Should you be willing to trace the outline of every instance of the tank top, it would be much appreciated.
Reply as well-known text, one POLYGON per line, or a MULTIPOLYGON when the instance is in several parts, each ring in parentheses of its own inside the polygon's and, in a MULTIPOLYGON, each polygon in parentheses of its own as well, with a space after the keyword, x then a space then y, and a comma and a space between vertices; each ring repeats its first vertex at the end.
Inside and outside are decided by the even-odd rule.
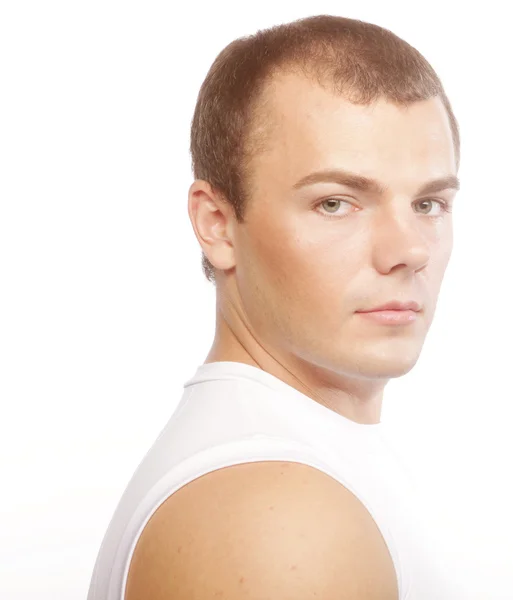
POLYGON ((395 568, 400 600, 452 600, 463 598, 452 586, 449 566, 439 561, 436 544, 439 540, 433 537, 425 523, 414 479, 389 442, 383 424, 360 424, 337 413, 260 368, 239 362, 220 361, 200 365, 193 376, 185 382, 183 395, 166 425, 139 465, 123 494, 108 527, 97 557, 89 588, 88 600, 124 600, 127 576, 135 546, 147 522, 163 502, 184 485, 205 474, 231 465, 270 460, 298 462, 320 470, 333 478, 353 493, 370 513, 385 541, 395 568))

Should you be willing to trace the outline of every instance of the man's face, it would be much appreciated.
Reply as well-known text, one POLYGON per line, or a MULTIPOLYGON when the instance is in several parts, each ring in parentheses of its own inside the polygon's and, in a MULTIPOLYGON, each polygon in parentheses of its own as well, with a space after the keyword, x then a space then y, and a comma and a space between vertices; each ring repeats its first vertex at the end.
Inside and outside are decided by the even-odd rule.
POLYGON ((263 347, 286 364, 300 360, 337 374, 368 378, 389 378, 407 373, 416 363, 433 317, 441 282, 452 250, 452 216, 441 208, 444 202, 451 205, 456 190, 450 189, 420 194, 419 189, 431 180, 457 174, 449 120, 438 97, 402 108, 381 100, 368 107, 354 105, 302 77, 289 74, 275 78, 272 91, 268 91, 270 140, 267 149, 254 158, 250 183, 252 190, 244 224, 237 225, 235 232, 235 280, 247 318, 263 347), (421 309, 415 320, 405 325, 382 325, 356 312, 370 309, 393 300, 419 302, 421 309), (342 170, 377 180, 386 191, 356 189, 335 180, 294 187, 305 176, 324 170, 342 170))

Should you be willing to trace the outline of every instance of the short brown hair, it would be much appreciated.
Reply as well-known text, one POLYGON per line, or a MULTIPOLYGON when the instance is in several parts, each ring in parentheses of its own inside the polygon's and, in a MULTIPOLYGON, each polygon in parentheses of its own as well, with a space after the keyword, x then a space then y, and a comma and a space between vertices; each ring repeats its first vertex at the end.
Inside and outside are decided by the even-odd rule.
MULTIPOLYGON (((458 124, 440 80, 429 63, 416 49, 387 29, 363 21, 328 15, 319 15, 272 27, 233 41, 221 51, 213 63, 200 89, 191 126, 191 154, 194 179, 206 180, 232 206, 238 222, 242 222, 250 193, 247 184, 250 159, 264 145, 263 129, 255 127, 259 99, 273 75, 279 71, 296 71, 339 94, 355 104, 368 105, 380 98, 403 105, 439 96, 447 111, 451 127, 458 169, 460 160, 460 141, 458 124)), ((207 279, 215 284, 215 268, 202 251, 202 268, 207 279)))

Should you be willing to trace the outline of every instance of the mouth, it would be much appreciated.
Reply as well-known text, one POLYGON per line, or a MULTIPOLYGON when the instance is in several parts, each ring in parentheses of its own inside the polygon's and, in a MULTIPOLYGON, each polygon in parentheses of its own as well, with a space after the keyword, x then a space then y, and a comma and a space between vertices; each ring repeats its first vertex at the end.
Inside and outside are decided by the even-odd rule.
POLYGON ((356 312, 365 312, 388 311, 392 310, 395 311, 411 311, 418 312, 421 310, 421 306, 416 301, 412 301, 402 302, 395 300, 393 300, 382 305, 367 309, 363 309, 356 312))
POLYGON ((364 318, 379 324, 392 325, 405 325, 413 323, 418 319, 420 310, 404 309, 384 309, 386 310, 357 311, 356 314, 358 314, 364 318))

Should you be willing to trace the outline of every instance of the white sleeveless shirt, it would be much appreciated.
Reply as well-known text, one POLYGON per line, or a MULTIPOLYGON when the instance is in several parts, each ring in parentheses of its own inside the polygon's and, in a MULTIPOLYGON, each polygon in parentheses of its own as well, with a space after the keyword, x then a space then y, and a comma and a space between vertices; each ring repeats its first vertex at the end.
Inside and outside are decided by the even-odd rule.
POLYGON ((192 378, 185 382, 183 396, 167 424, 137 469, 123 494, 107 530, 97 558, 89 589, 88 600, 124 600, 126 582, 131 559, 137 542, 145 526, 158 507, 178 489, 202 475, 227 466, 252 462, 273 460, 297 462, 314 467, 334 478, 353 493, 370 513, 385 540, 395 568, 400 600, 459 600, 463 597, 452 586, 450 568, 438 560, 436 547, 424 522, 414 482, 387 441, 382 424, 359 424, 322 405, 268 372, 244 363, 221 361, 200 365, 192 378))

